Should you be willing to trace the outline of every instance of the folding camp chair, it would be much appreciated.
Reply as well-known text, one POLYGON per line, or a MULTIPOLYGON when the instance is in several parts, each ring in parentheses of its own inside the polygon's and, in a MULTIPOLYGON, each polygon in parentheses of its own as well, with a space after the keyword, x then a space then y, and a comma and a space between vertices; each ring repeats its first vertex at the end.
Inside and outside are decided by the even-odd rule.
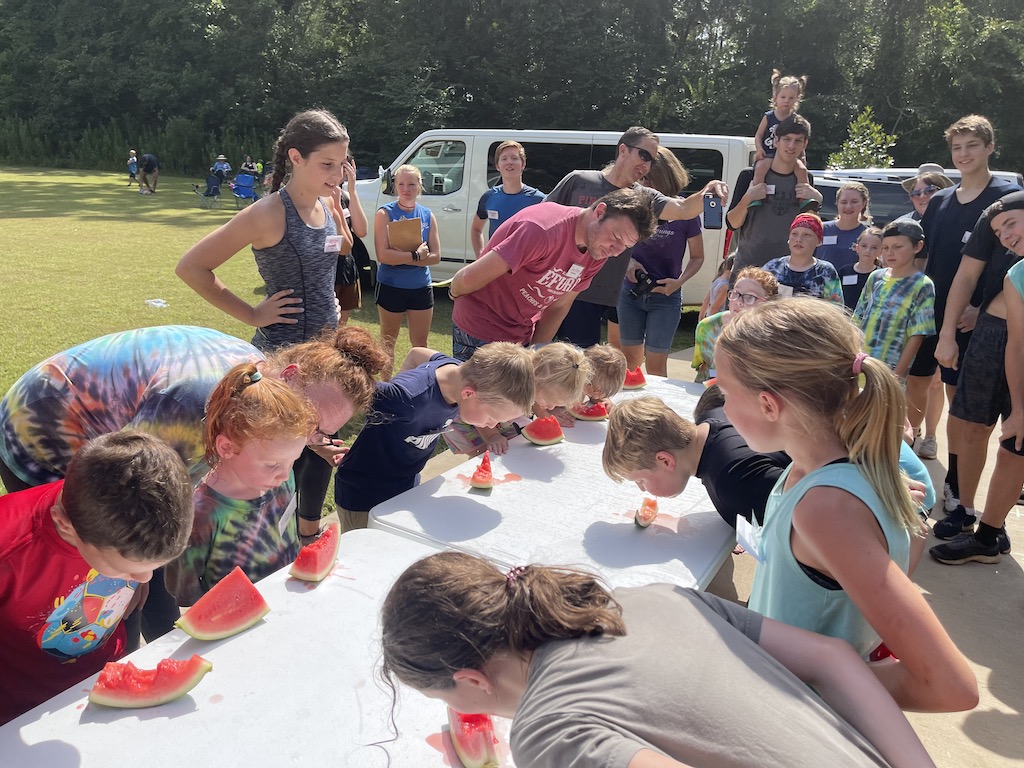
POLYGON ((220 187, 221 183, 220 178, 214 175, 208 175, 205 180, 206 186, 204 191, 197 185, 193 184, 193 190, 200 200, 199 204, 201 208, 211 209, 219 206, 220 187))
POLYGON ((259 195, 254 188, 255 180, 254 176, 250 174, 238 174, 231 185, 232 192, 235 198, 236 208, 240 209, 246 205, 259 199, 259 195))

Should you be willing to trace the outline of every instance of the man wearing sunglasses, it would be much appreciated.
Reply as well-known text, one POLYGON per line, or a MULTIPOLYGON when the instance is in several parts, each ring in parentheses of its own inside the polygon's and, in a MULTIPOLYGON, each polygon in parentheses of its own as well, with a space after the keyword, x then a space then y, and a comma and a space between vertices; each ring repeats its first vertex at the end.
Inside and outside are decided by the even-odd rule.
MULTIPOLYGON (((636 189, 650 195, 655 214, 659 220, 679 220, 696 218, 703 212, 703 195, 711 193, 724 201, 728 193, 728 186, 719 180, 710 181, 699 193, 686 197, 669 197, 639 183, 656 162, 660 142, 656 134, 645 128, 636 126, 628 128, 617 142, 615 159, 602 170, 575 170, 566 175, 547 196, 546 201, 585 209, 605 195, 619 189, 636 189)), ((608 342, 618 346, 618 321, 616 309, 622 284, 629 261, 631 249, 627 249, 620 255, 609 259, 593 280, 589 288, 581 293, 570 309, 555 338, 569 341, 583 348, 599 343, 602 321, 608 319, 608 342)))
POLYGON ((790 226, 801 210, 811 211, 819 209, 823 195, 813 186, 813 177, 808 173, 808 184, 799 184, 795 173, 798 162, 809 143, 811 128, 809 122, 799 114, 794 114, 776 126, 776 154, 766 175, 764 184, 754 184, 752 167, 741 171, 734 188, 732 201, 725 218, 729 229, 736 231, 735 243, 737 250, 732 274, 736 276, 745 266, 761 267, 770 260, 785 256, 788 252, 790 226), (761 205, 752 206, 753 201, 763 201, 761 205))

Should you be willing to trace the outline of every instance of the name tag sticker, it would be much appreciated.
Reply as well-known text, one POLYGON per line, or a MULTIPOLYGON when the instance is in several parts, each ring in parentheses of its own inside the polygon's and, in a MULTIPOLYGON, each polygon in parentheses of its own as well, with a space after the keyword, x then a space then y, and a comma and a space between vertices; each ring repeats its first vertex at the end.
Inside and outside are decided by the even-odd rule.
POLYGON ((324 252, 340 252, 343 242, 343 236, 339 235, 334 235, 325 237, 324 252))
POLYGON ((568 277, 573 278, 579 277, 582 273, 583 269, 582 265, 576 264, 570 266, 567 272, 568 277))
POLYGON ((842 278, 842 285, 855 285, 857 282, 857 275, 844 275, 842 278))
POLYGON ((495 220, 499 218, 499 214, 497 210, 490 210, 490 208, 487 212, 489 219, 495 220))
POLYGON ((792 286, 785 285, 779 284, 778 289, 778 296, 785 298, 789 298, 793 296, 794 292, 792 286))
POLYGON ((962 239, 962 243, 967 243, 971 236, 972 232, 971 230, 968 230, 964 232, 962 239))
POLYGON ((836 245, 837 243, 838 237, 833 235, 834 236, 824 236, 822 241, 822 245, 836 245))
POLYGON ((766 184, 765 187, 766 194, 770 195, 775 194, 776 186, 773 184, 766 184))
POLYGON ((286 530, 289 522, 294 515, 297 507, 297 495, 294 493, 289 503, 281 517, 278 523, 278 531, 281 536, 284 536, 286 530))
POLYGON ((737 515, 736 520, 736 535, 737 543, 744 548, 745 551, 756 559, 760 563, 764 562, 762 553, 760 551, 760 529, 755 530, 751 523, 742 516, 737 515))

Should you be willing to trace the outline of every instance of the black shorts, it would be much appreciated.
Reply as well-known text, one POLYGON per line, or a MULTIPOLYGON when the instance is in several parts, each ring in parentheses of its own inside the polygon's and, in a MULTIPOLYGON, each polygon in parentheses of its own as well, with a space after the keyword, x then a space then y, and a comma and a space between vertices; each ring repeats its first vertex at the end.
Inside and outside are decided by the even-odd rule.
POLYGON ((569 311, 555 335, 555 340, 567 341, 581 348, 587 348, 601 342, 601 324, 606 320, 611 323, 618 324, 617 307, 602 305, 576 299, 570 307, 569 311))
POLYGON ((402 313, 412 310, 427 310, 432 309, 434 303, 433 290, 431 286, 427 286, 420 288, 405 289, 383 284, 378 282, 375 291, 375 302, 383 310, 394 313, 402 313))
POLYGON ((144 173, 152 173, 160 168, 159 161, 154 159, 143 163, 140 166, 140 170, 144 173))
POLYGON ((959 371, 962 367, 965 353, 971 338, 971 332, 963 333, 957 330, 956 339, 958 347, 958 358, 957 369, 947 368, 939 365, 935 358, 938 336, 936 335, 925 337, 907 375, 922 377, 931 377, 936 370, 940 370, 940 377, 943 383, 952 386, 956 386, 959 375, 959 371))
POLYGON ((972 334, 970 344, 961 362, 956 393, 950 406, 949 414, 965 421, 991 426, 1001 417, 1005 418, 1010 412, 1010 397, 1005 372, 1005 350, 1007 342, 1007 331, 1006 320, 982 313, 972 334))

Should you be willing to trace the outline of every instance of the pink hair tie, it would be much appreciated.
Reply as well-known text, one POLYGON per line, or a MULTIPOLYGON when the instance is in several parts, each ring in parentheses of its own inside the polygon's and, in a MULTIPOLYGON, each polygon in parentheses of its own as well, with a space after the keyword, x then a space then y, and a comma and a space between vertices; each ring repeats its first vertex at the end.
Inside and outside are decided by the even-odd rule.
POLYGON ((852 368, 854 375, 861 375, 862 364, 865 359, 869 357, 868 353, 861 352, 856 354, 853 363, 852 368))
POLYGON ((514 589, 518 578, 524 574, 526 570, 526 566, 518 566, 511 568, 505 576, 506 580, 506 587, 510 589, 514 589))

